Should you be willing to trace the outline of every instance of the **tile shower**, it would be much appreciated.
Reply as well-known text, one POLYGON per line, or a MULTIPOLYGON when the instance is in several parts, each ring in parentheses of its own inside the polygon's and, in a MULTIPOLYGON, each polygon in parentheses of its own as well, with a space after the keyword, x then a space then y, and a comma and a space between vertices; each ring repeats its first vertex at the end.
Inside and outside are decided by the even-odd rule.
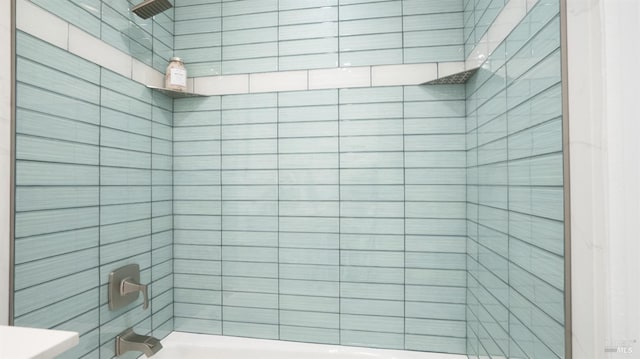
MULTIPOLYGON (((16 179, 15 324, 80 331, 81 343, 67 358, 113 358, 113 337, 127 327, 162 338, 173 330, 249 337, 501 357, 564 358, 562 133, 558 0, 539 0, 467 85, 368 87, 238 94, 174 100, 150 90, 127 74, 95 63, 73 53, 70 28, 67 49, 25 31, 18 31, 16 179), (143 311, 137 306, 114 312, 106 310, 106 277, 111 270, 128 263, 140 263, 143 281, 151 284, 151 311, 143 311)), ((31 1, 80 30, 125 53, 140 63, 162 72, 170 55, 184 56, 191 77, 342 67, 464 61, 509 1, 434 0, 342 1, 235 0, 174 1, 174 9, 145 22, 128 14, 126 1, 76 1, 55 7, 44 1, 31 1)))

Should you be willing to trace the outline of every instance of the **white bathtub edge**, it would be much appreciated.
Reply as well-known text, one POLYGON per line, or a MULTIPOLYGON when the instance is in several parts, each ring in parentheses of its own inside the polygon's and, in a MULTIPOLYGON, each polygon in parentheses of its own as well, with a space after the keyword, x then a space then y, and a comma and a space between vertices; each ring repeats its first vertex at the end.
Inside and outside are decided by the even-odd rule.
POLYGON ((182 347, 192 347, 205 348, 214 346, 220 348, 250 347, 254 348, 258 347, 268 349, 275 349, 286 352, 290 351, 321 352, 347 354, 355 354, 374 353, 381 355, 385 358, 396 359, 467 359, 467 355, 410 351, 386 349, 378 349, 358 347, 321 344, 259 339, 247 338, 179 332, 173 332, 162 340, 162 345, 167 349, 182 347))

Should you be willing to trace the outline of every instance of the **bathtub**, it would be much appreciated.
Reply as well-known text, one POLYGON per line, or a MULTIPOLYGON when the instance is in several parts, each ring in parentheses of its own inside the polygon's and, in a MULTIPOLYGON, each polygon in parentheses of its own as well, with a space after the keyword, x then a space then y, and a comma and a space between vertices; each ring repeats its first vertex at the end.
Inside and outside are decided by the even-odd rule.
POLYGON ((373 349, 331 345, 312 344, 270 340, 250 339, 242 338, 174 332, 162 340, 163 348, 152 359, 366 359, 467 359, 467 356, 459 355, 416 352, 395 350, 373 349))

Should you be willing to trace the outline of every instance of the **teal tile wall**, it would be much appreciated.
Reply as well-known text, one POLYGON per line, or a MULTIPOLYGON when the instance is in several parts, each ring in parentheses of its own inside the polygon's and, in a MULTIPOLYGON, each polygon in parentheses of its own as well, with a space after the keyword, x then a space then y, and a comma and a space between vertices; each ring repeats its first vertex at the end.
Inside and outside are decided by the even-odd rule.
POLYGON ((220 130, 220 97, 213 97, 203 100, 184 99, 174 103, 174 227, 174 257, 175 325, 182 330, 203 333, 220 333, 221 323, 221 241, 220 130))
MULTIPOLYGON (((161 338, 173 330, 226 335, 489 356, 563 358, 563 221, 559 29, 558 0, 541 0, 466 86, 394 87, 234 95, 172 101, 140 85, 25 34, 18 33, 18 67, 16 249, 16 325, 79 330, 81 343, 64 358, 112 358, 114 335, 129 326, 161 338), (141 264, 143 280, 152 284, 152 310, 144 313, 138 305, 116 312, 107 311, 105 277, 113 268, 133 262, 141 264)), ((357 0, 266 1, 238 0, 175 4, 176 53, 188 59, 191 76, 361 65, 463 60, 463 49, 475 45, 503 6, 503 1, 357 0)), ((93 18, 76 16, 93 2, 75 1, 53 13, 162 71, 174 42, 171 11, 147 23, 127 20, 127 10, 112 2, 95 2, 93 18), (151 43, 130 45, 140 35, 151 43)))
POLYGON ((462 85, 431 87, 398 87, 270 93, 176 100, 174 121, 175 229, 175 330, 225 335, 401 349, 464 353, 466 345, 465 307, 466 283, 466 212, 465 91, 462 85))
POLYGON ((175 53, 185 59, 190 76, 196 77, 223 74, 248 73, 336 67, 450 61, 464 60, 463 17, 463 0, 310 0, 306 1, 286 0, 213 0, 193 2, 186 0, 177 0, 175 14, 175 53))
POLYGON ((339 155, 339 102, 337 90, 284 93, 279 95, 277 146, 279 150, 278 193, 279 233, 277 245, 280 263, 277 267, 280 279, 277 305, 280 310, 280 336, 283 340, 306 341, 329 343, 339 343, 341 323, 340 312, 340 240, 339 236, 340 220, 339 155))
MULTIPOLYGON (((40 0, 30 0, 35 4, 99 39, 144 63, 164 73, 169 58, 173 56, 174 40, 174 16, 175 8, 170 9, 149 19, 144 20, 134 14, 129 10, 134 6, 142 2, 142 0, 75 0, 65 1, 63 6, 60 1, 40 0)), ((168 0, 173 4, 175 0, 168 0)))
POLYGON ((564 358, 564 259, 562 135, 562 108, 559 0, 541 0, 490 57, 486 63, 467 85, 467 232, 468 236, 467 349, 471 357, 564 358))
POLYGON ((17 79, 16 164, 15 325, 72 330, 81 333, 80 344, 61 358, 114 358, 114 336, 132 325, 138 332, 163 337, 173 330, 173 265, 172 122, 173 100, 152 92, 143 86, 19 31, 17 37, 17 79), (109 271, 129 263, 140 263, 143 283, 151 283, 151 309, 143 312, 140 300, 124 309, 113 312, 107 308, 107 283, 109 271))
POLYGON ((279 254, 278 241, 279 226, 287 226, 278 216, 278 116, 278 94, 272 94, 227 96, 221 98, 221 194, 222 206, 221 227, 222 245, 221 250, 222 268, 222 332, 228 335, 249 336, 277 339, 279 328, 278 296, 279 292, 278 263, 279 254), (237 178, 247 178, 243 182, 237 178))
POLYGON ((469 56, 474 47, 479 43, 482 38, 487 32, 491 25, 510 0, 464 0, 464 16, 463 20, 464 26, 464 48, 465 58, 469 56))

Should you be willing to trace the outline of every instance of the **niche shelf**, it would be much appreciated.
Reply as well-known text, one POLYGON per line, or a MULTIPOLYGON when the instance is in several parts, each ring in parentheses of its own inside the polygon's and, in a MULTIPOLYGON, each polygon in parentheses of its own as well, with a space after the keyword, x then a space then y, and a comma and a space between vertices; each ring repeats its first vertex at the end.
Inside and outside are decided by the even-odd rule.
POLYGON ((423 85, 434 85, 457 84, 464 84, 477 72, 479 68, 472 68, 474 69, 467 70, 443 77, 424 83, 423 85))
POLYGON ((177 91, 159 87, 147 85, 147 88, 157 91, 172 98, 176 99, 185 98, 204 97, 208 97, 208 95, 199 94, 197 93, 187 92, 177 91))

